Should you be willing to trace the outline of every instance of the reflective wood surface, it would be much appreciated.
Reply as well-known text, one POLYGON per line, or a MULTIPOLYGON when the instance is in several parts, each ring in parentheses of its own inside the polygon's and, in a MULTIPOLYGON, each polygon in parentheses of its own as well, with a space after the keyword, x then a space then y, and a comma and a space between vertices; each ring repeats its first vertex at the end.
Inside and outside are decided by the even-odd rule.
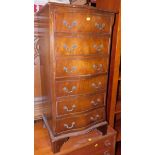
MULTIPOLYGON (((93 94, 102 93, 106 94, 107 88, 108 75, 110 51, 110 39, 112 31, 112 26, 114 22, 114 13, 96 9, 88 6, 76 6, 52 3, 48 3, 38 13, 40 22, 45 24, 40 25, 41 35, 39 47, 40 51, 40 64, 43 66, 41 70, 42 84, 42 92, 47 99, 48 112, 44 112, 44 120, 51 136, 52 146, 54 152, 59 152, 60 147, 67 138, 73 135, 83 133, 98 127, 105 135, 107 127, 106 116, 105 118, 106 112, 104 106, 96 107, 88 111, 86 105, 79 109, 79 113, 75 113, 69 116, 63 115, 60 117, 57 116, 58 107, 57 102, 65 98, 72 98, 73 96, 88 95, 88 99, 93 94), (65 138, 60 140, 61 137, 65 138), (75 55, 71 54, 75 52, 75 55)), ((78 105, 71 105, 71 107, 63 106, 67 112, 73 111, 78 105)), ((103 106, 105 103, 106 95, 104 95, 105 99, 101 101, 103 106)))
MULTIPOLYGON (((103 137, 100 131, 94 130, 84 135, 72 137, 63 145, 59 153, 53 154, 51 149, 51 145, 48 133, 46 128, 43 128, 43 124, 42 121, 39 121, 34 124, 34 155, 80 155, 103 155, 104 152, 108 150, 106 149, 110 149, 111 153, 111 155, 115 155, 115 137, 116 133, 111 127, 108 127, 108 131, 106 135, 104 136, 103 137)), ((120 150, 118 149, 116 149, 117 150, 116 155, 120 155, 120 150)), ((118 148, 120 148, 120 145, 118 145, 118 148)))

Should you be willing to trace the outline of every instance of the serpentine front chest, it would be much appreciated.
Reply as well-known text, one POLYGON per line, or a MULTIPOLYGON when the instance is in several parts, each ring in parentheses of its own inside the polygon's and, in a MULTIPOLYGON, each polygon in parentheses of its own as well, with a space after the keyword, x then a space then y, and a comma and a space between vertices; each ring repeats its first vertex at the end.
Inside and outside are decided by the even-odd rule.
POLYGON ((42 92, 47 100, 48 110, 44 113, 43 117, 45 124, 48 129, 52 142, 53 152, 58 152, 62 143, 67 140, 68 137, 80 134, 83 134, 95 128, 100 129, 106 135, 107 124, 106 119, 106 97, 109 66, 110 48, 112 28, 114 21, 114 13, 101 10, 86 6, 81 6, 67 5, 52 3, 47 3, 37 15, 38 21, 41 23, 39 29, 40 36, 39 41, 39 46, 41 70, 42 84, 42 92))

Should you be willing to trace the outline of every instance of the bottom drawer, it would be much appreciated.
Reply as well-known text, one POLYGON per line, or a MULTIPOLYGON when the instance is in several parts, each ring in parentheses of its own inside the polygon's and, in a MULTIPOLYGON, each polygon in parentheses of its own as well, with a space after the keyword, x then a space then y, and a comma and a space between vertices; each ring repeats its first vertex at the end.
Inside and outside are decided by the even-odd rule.
POLYGON ((68 154, 66 155, 114 155, 115 153, 115 143, 116 133, 113 131, 109 132, 107 135, 103 136, 98 134, 98 130, 94 130, 84 135, 79 136, 70 138, 68 142, 64 143, 64 144, 61 149, 62 150, 64 151, 70 149, 68 154))
POLYGON ((85 147, 79 151, 76 151, 72 152, 75 153, 71 155, 80 155, 78 154, 83 155, 114 155, 113 152, 113 150, 111 149, 106 149, 106 151, 103 147, 103 145, 98 147, 94 147, 98 144, 93 144, 95 145, 92 145, 85 147))
MULTIPOLYGON (((93 138, 91 142, 90 139, 92 138, 88 138, 87 145, 80 150, 80 155, 114 155, 115 141, 114 136, 111 136, 107 137, 103 138, 105 139, 96 140, 95 139, 93 143, 93 138)), ((73 154, 76 155, 76 154, 77 153, 73 154)))
POLYGON ((58 134, 64 132, 69 132, 75 130, 77 130, 81 128, 86 128, 90 126, 91 125, 99 123, 97 122, 105 121, 105 108, 101 107, 103 108, 99 108, 94 110, 90 112, 85 113, 80 115, 74 115, 71 117, 64 118, 58 119, 57 118, 56 124, 56 128, 55 132, 58 134))

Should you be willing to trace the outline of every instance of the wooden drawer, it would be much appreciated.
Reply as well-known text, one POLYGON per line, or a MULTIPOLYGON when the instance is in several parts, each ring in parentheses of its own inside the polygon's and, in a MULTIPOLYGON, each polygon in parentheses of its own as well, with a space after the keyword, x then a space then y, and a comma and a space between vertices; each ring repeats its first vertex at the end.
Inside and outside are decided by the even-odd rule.
POLYGON ((84 13, 68 12, 57 12, 55 16, 56 22, 55 31, 58 32, 86 32, 103 33, 111 33, 111 25, 113 21, 113 17, 112 16, 97 14, 84 13))
MULTIPOLYGON (((89 144, 89 142, 87 139, 87 145, 81 148, 75 150, 70 153, 66 154, 69 155, 80 155, 78 154, 83 155, 115 155, 114 146, 115 146, 115 142, 114 137, 110 137, 109 139, 107 136, 107 138, 99 140, 93 143, 89 144)), ((79 144, 78 143, 77 141, 77 144, 78 145, 81 145, 79 144)), ((89 137, 88 139, 90 139, 89 137)))
POLYGON ((78 59, 58 59, 56 62, 56 77, 69 77, 79 75, 91 75, 101 73, 106 73, 108 69, 108 58, 102 57, 101 58, 97 57, 99 58, 95 58, 85 59, 84 58, 78 59))
POLYGON ((74 151, 66 155, 80 155, 78 154, 83 155, 115 155, 114 150, 114 148, 106 148, 104 147, 105 145, 103 140, 101 140, 97 142, 90 145, 88 145, 80 149, 74 151))
POLYGON ((105 109, 103 108, 98 108, 100 109, 96 109, 90 112, 84 113, 86 114, 78 115, 73 115, 75 116, 59 119, 57 119, 56 124, 56 133, 60 133, 62 132, 74 130, 90 126, 91 125, 92 125, 105 120, 105 109))
POLYGON ((109 52, 110 38, 105 36, 105 37, 86 36, 67 36, 66 36, 56 36, 55 46, 56 56, 66 56, 87 55, 91 55, 100 54, 108 56, 109 54, 109 52))
MULTIPOLYGON (((91 137, 87 139, 82 139, 83 141, 81 142, 80 140, 76 142, 76 144, 74 145, 82 145, 84 146, 80 148, 76 148, 73 152, 72 150, 71 153, 66 154, 69 155, 80 155, 78 154, 83 155, 115 155, 115 137, 112 135, 108 136, 105 136, 107 137, 101 139, 101 137, 95 140, 92 138, 91 137)), ((74 146, 76 147, 78 146, 76 146, 74 146)))
POLYGON ((62 98, 62 99, 57 101, 57 115, 62 115, 74 113, 74 114, 79 112, 83 112, 88 110, 102 106, 104 106, 105 102, 105 94, 103 93, 99 93, 101 94, 97 94, 82 96, 84 95, 79 96, 69 97, 62 98))
POLYGON ((98 76, 90 78, 81 79, 75 80, 68 80, 60 81, 56 81, 56 96, 59 97, 74 95, 81 94, 96 93, 102 91, 102 92, 105 91, 107 83, 107 75, 102 75, 98 76))
POLYGON ((93 130, 85 134, 83 134, 78 136, 70 137, 70 138, 67 142, 63 144, 60 154, 63 155, 103 155, 109 152, 105 152, 108 151, 110 152, 110 155, 115 155, 115 148, 116 132, 110 127, 108 127, 108 129, 107 134, 103 136, 101 132, 98 130, 93 130))

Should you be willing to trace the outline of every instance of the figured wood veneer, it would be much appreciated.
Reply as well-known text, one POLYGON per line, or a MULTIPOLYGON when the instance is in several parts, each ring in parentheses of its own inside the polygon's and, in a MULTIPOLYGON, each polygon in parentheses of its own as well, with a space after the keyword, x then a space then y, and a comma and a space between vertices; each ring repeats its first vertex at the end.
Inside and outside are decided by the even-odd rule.
POLYGON ((109 14, 108 16, 103 14, 91 13, 89 12, 85 13, 79 12, 81 13, 75 12, 71 12, 69 11, 62 13, 58 11, 56 14, 56 26, 55 31, 58 32, 70 32, 70 28, 72 32, 86 32, 103 33, 111 33, 111 26, 110 26, 112 22, 111 23, 112 18, 109 18, 109 14), (63 25, 62 23, 63 21, 63 25))
POLYGON ((56 77, 63 77, 63 76, 67 77, 79 75, 92 75, 100 73, 107 73, 108 67, 108 58, 101 57, 101 58, 82 59, 73 59, 67 60, 69 59, 60 60, 56 60, 56 77))
POLYGON ((57 115, 60 116, 65 115, 74 114, 87 111, 93 109, 97 108, 101 106, 105 106, 104 102, 105 98, 105 93, 98 93, 100 94, 83 95, 68 97, 62 98, 57 101, 57 115))
POLYGON ((77 128, 84 128, 85 126, 90 127, 88 126, 93 125, 97 123, 105 120, 105 113, 103 116, 104 110, 104 108, 99 108, 97 109, 96 109, 92 111, 85 113, 86 114, 74 115, 75 116, 65 118, 57 119, 56 130, 57 133, 61 133, 59 132, 65 133, 65 131, 69 132, 70 130, 74 131, 79 129, 77 128), (65 127, 64 125, 65 123, 65 127))
POLYGON ((62 145, 60 152, 55 154, 52 153, 50 143, 49 136, 46 128, 42 128, 42 121, 38 122, 36 122, 34 126, 34 141, 35 145, 34 150, 34 155, 101 155, 99 154, 103 155, 105 151, 109 150, 110 151, 110 155, 115 155, 115 147, 116 131, 115 131, 110 127, 108 127, 107 134, 103 136, 101 132, 97 130, 94 130, 90 132, 83 135, 76 136, 72 137, 70 137, 68 141, 62 145), (98 147, 95 147, 96 144, 98 144, 98 147), (90 151, 91 149, 91 153, 90 151))
POLYGON ((109 51, 110 37, 108 36, 101 37, 93 36, 89 35, 91 36, 81 35, 83 36, 73 36, 75 37, 67 36, 63 35, 63 36, 58 35, 56 36, 55 45, 55 49, 56 55, 57 57, 64 56, 70 56, 87 55, 92 55, 99 54, 107 56, 109 55, 109 51))
POLYGON ((74 95, 83 94, 95 93, 100 91, 104 92, 107 84, 107 75, 101 75, 99 76, 83 79, 65 80, 60 81, 56 81, 56 88, 57 86, 56 92, 56 96, 58 97, 74 95))
POLYGON ((98 128, 104 134, 106 134, 107 127, 105 106, 106 100, 107 84, 109 68, 110 45, 111 41, 112 26, 114 21, 114 13, 95 9, 91 7, 87 7, 67 5, 52 3, 48 3, 37 13, 39 17, 40 21, 44 23, 39 26, 44 25, 41 29, 40 48, 40 63, 43 67, 41 68, 42 86, 42 91, 47 100, 48 112, 44 111, 43 119, 48 130, 51 138, 53 152, 58 152, 61 146, 68 138, 68 137, 86 133, 95 128, 98 128), (71 101, 74 101, 73 105, 71 101), (94 105, 98 103, 98 106, 94 105))

